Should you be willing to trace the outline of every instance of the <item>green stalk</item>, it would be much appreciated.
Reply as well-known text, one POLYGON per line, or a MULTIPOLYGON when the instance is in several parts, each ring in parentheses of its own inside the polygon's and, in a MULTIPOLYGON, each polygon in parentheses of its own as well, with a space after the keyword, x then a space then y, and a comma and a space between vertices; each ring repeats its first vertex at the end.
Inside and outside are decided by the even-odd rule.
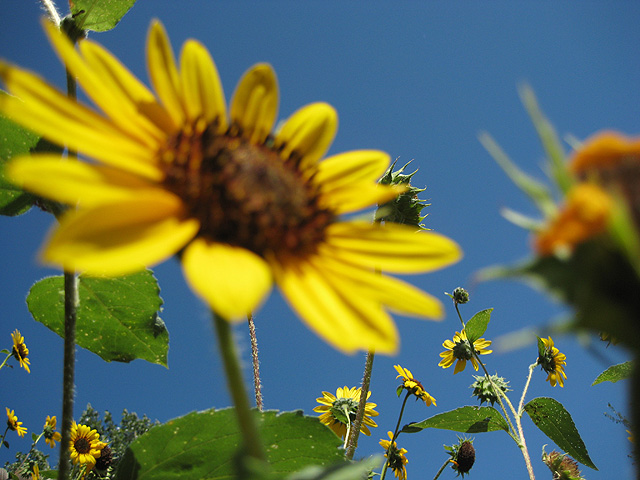
POLYGON ((262 412, 263 410, 263 401, 260 376, 259 365, 258 347, 254 319, 253 321, 253 316, 250 312, 247 316, 249 329, 252 357, 253 376, 256 405, 257 409, 262 412))
POLYGON ((411 394, 412 393, 408 390, 402 405, 394 433, 386 453, 387 459, 385 463, 382 471, 380 480, 384 480, 388 468, 389 458, 389 452, 398 435, 398 432, 405 407, 408 399, 411 394))
POLYGON ((450 459, 447 459, 441 467, 435 476, 433 480, 437 480, 448 464, 452 462, 451 461, 450 459))
POLYGON ((248 455, 258 460, 266 461, 266 456, 259 435, 254 415, 251 410, 240 367, 231 328, 228 322, 213 311, 213 321, 217 335, 219 347, 227 380, 227 385, 235 407, 235 411, 243 441, 248 455))

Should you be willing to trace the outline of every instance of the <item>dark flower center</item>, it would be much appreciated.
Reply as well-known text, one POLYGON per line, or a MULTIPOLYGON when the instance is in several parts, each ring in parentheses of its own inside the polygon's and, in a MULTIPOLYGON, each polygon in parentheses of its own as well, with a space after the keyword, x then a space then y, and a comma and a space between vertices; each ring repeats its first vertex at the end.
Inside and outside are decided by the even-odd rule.
POLYGON ((82 437, 77 439, 74 443, 74 447, 78 453, 85 454, 89 453, 91 448, 91 444, 90 443, 86 438, 82 437))
POLYGON ((278 152, 266 145, 255 145, 239 136, 215 134, 212 124, 199 132, 182 131, 168 142, 166 150, 160 152, 161 163, 165 166, 165 187, 179 196, 185 203, 188 215, 198 219, 201 225, 199 235, 213 241, 243 247, 263 257, 273 253, 279 257, 307 255, 314 252, 318 244, 324 240, 325 229, 335 218, 333 212, 319 207, 319 193, 298 168, 299 156, 294 154, 284 160, 278 152))

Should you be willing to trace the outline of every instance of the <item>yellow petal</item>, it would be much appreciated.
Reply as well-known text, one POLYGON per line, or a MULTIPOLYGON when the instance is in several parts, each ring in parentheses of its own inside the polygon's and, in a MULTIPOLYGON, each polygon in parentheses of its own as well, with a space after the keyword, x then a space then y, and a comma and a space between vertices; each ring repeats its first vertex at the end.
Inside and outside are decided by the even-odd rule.
POLYGON ((390 164, 390 156, 384 152, 375 150, 359 150, 339 154, 329 157, 321 161, 318 166, 318 171, 313 181, 322 186, 323 190, 328 192, 350 186, 354 183, 367 182, 376 183, 390 164))
POLYGON ((197 238, 188 246, 183 255, 182 262, 186 279, 191 286, 210 306, 219 316, 231 321, 246 318, 247 314, 256 309, 269 292, 272 284, 272 275, 268 264, 261 258, 247 249, 229 245, 207 241, 201 238, 197 238))
POLYGON ((281 149, 281 154, 283 158, 287 159, 293 155, 298 159, 303 170, 315 165, 327 151, 336 133, 338 120, 336 111, 333 107, 325 103, 314 103, 301 108, 288 119, 276 136, 274 145, 275 149, 281 149))
POLYGON ((311 261, 284 268, 275 265, 276 280, 289 302, 311 329, 335 347, 349 354, 359 349, 363 350, 372 349, 382 353, 392 353, 397 350, 398 338, 393 322, 380 306, 369 299, 352 295, 354 284, 343 282, 317 267, 311 261))
POLYGON ((94 165, 74 160, 62 160, 59 155, 47 154, 40 155, 19 157, 8 163, 5 171, 13 183, 41 196, 63 203, 72 205, 79 201, 84 207, 136 197, 145 194, 144 190, 156 190, 158 186, 141 177, 133 175, 124 171, 101 165, 94 165))
POLYGON ((62 217, 59 228, 54 232, 42 255, 43 259, 49 263, 62 266, 65 270, 78 270, 96 274, 115 275, 130 273, 159 262, 174 254, 196 235, 200 223, 194 219, 183 219, 183 206, 181 200, 165 191, 156 193, 90 208, 71 212, 62 217))
POLYGON ((86 39, 78 45, 87 65, 102 78, 103 82, 108 83, 110 89, 128 100, 135 108, 141 114, 156 125, 160 130, 166 133, 173 133, 178 127, 164 108, 160 105, 152 92, 137 78, 114 56, 100 45, 86 39))
POLYGON ((9 90, 20 98, 9 95, 0 95, 0 110, 17 122, 60 145, 66 145, 96 159, 157 180, 162 177, 162 173, 152 162, 156 153, 118 129, 107 119, 97 114, 92 110, 71 100, 65 95, 57 91, 36 75, 30 73, 0 62, 0 76, 9 90))
POLYGON ((269 64, 258 64, 247 71, 240 81, 233 95, 230 109, 231 123, 240 127, 243 136, 255 144, 262 144, 270 133, 276 119, 278 104, 278 87, 275 73, 269 64))
MULTIPOLYGON (((323 267, 337 276, 342 276, 357 285, 357 290, 352 291, 352 295, 366 295, 379 301, 393 311, 398 313, 420 317, 428 317, 440 320, 444 314, 443 306, 437 299, 410 284, 369 269, 343 261, 332 259, 329 252, 322 256, 323 267)), ((405 369, 409 378, 413 378, 409 370, 405 369)))
POLYGON ((383 204, 395 198, 406 190, 406 186, 396 185, 390 186, 367 182, 361 182, 349 185, 342 188, 338 188, 330 192, 322 192, 320 199, 320 204, 322 208, 327 208, 339 215, 357 211, 378 204, 383 204))
POLYGON ((227 130, 226 108, 224 95, 217 69, 207 49, 201 44, 194 40, 189 40, 184 44, 181 56, 181 67, 182 95, 184 99, 188 117, 192 121, 201 118, 205 119, 207 124, 217 124, 217 133, 222 134, 227 130))
POLYGON ((152 84, 158 96, 169 113, 176 125, 183 125, 186 115, 183 99, 181 93, 180 79, 171 45, 163 25, 159 21, 154 20, 150 28, 147 40, 147 59, 148 69, 152 84))
POLYGON ((135 105, 112 88, 101 76, 87 65, 75 49, 71 42, 52 22, 44 20, 43 25, 50 41, 70 72, 77 77, 79 83, 83 86, 85 91, 95 104, 107 114, 122 131, 134 137, 139 141, 150 147, 156 147, 161 135, 156 126, 138 112, 135 105))
POLYGON ((442 235, 432 232, 416 232, 413 227, 390 223, 383 225, 371 224, 366 222, 355 221, 334 223, 327 230, 327 237, 326 244, 331 247, 335 257, 353 263, 370 268, 376 268, 385 271, 400 273, 411 273, 426 272, 445 267, 459 260, 462 254, 460 249, 454 241, 442 235))

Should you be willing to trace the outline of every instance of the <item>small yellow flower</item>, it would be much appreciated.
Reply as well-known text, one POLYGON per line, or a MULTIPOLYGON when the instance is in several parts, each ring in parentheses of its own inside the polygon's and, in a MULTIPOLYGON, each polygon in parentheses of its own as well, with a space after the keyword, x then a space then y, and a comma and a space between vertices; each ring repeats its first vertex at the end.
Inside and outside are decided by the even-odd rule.
POLYGON ((397 388, 398 396, 402 390, 405 389, 411 394, 415 395, 418 399, 422 399, 427 406, 436 405, 436 401, 424 388, 420 382, 413 377, 411 371, 398 365, 394 365, 394 367, 398 373, 397 378, 403 378, 403 383, 397 388))
POLYGON ((18 417, 15 414, 14 410, 10 410, 7 406, 6 408, 7 420, 7 425, 10 430, 17 432, 18 436, 23 437, 27 433, 27 428, 22 426, 23 422, 18 421, 18 417))
MULTIPOLYGON (((354 421, 356 416, 357 410, 361 395, 361 388, 352 387, 351 389, 346 386, 343 388, 338 388, 335 396, 329 392, 323 391, 323 397, 317 398, 317 402, 321 404, 313 409, 315 412, 322 413, 319 418, 322 423, 328 426, 341 438, 344 440, 347 432, 347 425, 354 421)), ((360 430, 360 432, 370 437, 371 433, 368 427, 377 427, 377 423, 370 418, 380 415, 374 409, 378 404, 367 402, 365 407, 365 411, 360 430)), ((371 396, 371 390, 367 395, 367 399, 371 396)))
POLYGON ((61 436, 60 432, 55 431, 57 422, 56 416, 51 417, 47 416, 45 424, 43 428, 45 441, 51 448, 55 448, 55 442, 61 442, 61 436))
POLYGON ((31 480, 39 480, 40 476, 39 471, 39 467, 37 463, 33 465, 31 480))
POLYGON ((416 232, 414 227, 391 223, 373 224, 349 215, 390 201, 406 190, 405 186, 378 185, 377 181, 391 161, 388 153, 372 150, 356 150, 324 158, 337 131, 338 119, 335 108, 319 101, 295 111, 275 134, 279 96, 276 74, 268 63, 255 65, 240 80, 228 108, 217 69, 205 46, 194 40, 187 40, 177 63, 164 27, 155 21, 148 32, 147 61, 154 93, 130 73, 110 52, 88 38, 80 41, 77 50, 50 22, 44 27, 53 46, 98 110, 74 102, 33 74, 0 61, 0 75, 11 95, 0 95, 0 111, 49 140, 78 151, 90 161, 69 161, 49 154, 12 159, 6 170, 12 181, 33 192, 59 202, 78 206, 64 214, 41 254, 45 262, 68 269, 116 276, 156 264, 179 253, 184 274, 190 286, 220 317, 236 322, 261 305, 275 283, 304 322, 326 341, 343 351, 370 350, 393 354, 398 349, 398 332, 389 311, 420 317, 442 318, 444 309, 437 299, 402 281, 380 273, 412 274, 432 271, 458 261, 462 254, 456 242, 435 232, 416 232))
POLYGON ((393 441, 393 434, 390 430, 388 433, 389 440, 382 440, 378 443, 385 449, 385 457, 387 457, 388 466, 393 470, 396 477, 400 480, 406 480, 407 474, 405 465, 409 462, 405 455, 407 452, 406 448, 398 449, 395 441, 393 441))
POLYGON ((13 341, 12 355, 19 361, 21 367, 23 367, 30 374, 30 362, 28 358, 29 351, 24 341, 24 338, 17 329, 11 334, 13 341))
MULTIPOLYGON (((475 370, 478 371, 479 367, 478 363, 473 353, 471 345, 467 337, 466 331, 464 329, 460 332, 456 332, 452 340, 445 340, 443 344, 447 351, 440 353, 441 360, 438 365, 444 368, 449 368, 457 360, 454 370, 454 375, 464 370, 466 366, 466 362, 470 360, 475 370)), ((491 345, 491 341, 486 340, 483 338, 479 338, 473 343, 473 348, 477 354, 484 355, 492 353, 492 350, 486 349, 491 345)))
POLYGON ((564 380, 562 380, 567 378, 563 368, 566 364, 566 355, 562 354, 554 345, 552 338, 548 336, 548 340, 543 338, 540 339, 543 344, 543 348, 539 350, 539 354, 538 363, 548 375, 546 380, 554 387, 558 384, 562 387, 564 386, 564 380))
POLYGON ((567 195, 566 204, 552 221, 542 230, 537 232, 534 242, 534 248, 541 256, 547 256, 556 253, 570 253, 579 244, 596 235, 605 231, 614 206, 612 198, 600 187, 591 183, 582 183, 573 187, 567 195))
POLYGON ((100 457, 102 449, 108 444, 100 441, 100 437, 96 430, 84 425, 78 425, 74 420, 71 431, 71 437, 69 447, 70 457, 74 464, 79 464, 88 466, 85 473, 92 469, 95 465, 96 459, 100 457))

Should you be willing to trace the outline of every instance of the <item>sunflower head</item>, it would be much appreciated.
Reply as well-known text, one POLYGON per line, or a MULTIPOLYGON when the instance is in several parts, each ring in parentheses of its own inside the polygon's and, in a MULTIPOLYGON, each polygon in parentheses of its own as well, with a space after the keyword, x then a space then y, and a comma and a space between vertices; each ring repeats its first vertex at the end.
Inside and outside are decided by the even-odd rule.
POLYGON ((27 431, 27 428, 22 426, 23 422, 18 421, 18 418, 14 410, 10 410, 7 406, 6 408, 7 420, 7 426, 11 431, 15 431, 20 437, 24 437, 27 431))
POLYGON ((440 353, 441 360, 438 365, 444 368, 449 368, 455 361, 454 375, 464 370, 466 366, 466 362, 470 360, 475 370, 478 371, 479 365, 475 355, 485 355, 493 352, 487 349, 493 342, 480 338, 474 341, 473 346, 468 339, 465 329, 460 332, 456 332, 452 340, 445 340, 442 346, 448 349, 444 352, 440 353))
POLYGON ((407 450, 403 448, 399 449, 393 438, 393 434, 390 430, 388 433, 389 440, 382 439, 379 443, 385 451, 385 456, 387 459, 388 466, 392 469, 395 475, 400 480, 406 480, 407 476, 406 467, 408 460, 406 457, 407 450))
POLYGON ((396 392, 399 397, 403 390, 406 390, 408 394, 416 396, 416 400, 420 399, 424 401, 427 406, 436 405, 436 401, 424 388, 420 382, 413 377, 411 371, 398 365, 394 365, 394 367, 398 373, 397 378, 402 378, 402 383, 398 386, 396 392))
POLYGON ((13 341, 12 354, 24 369, 30 374, 30 361, 28 358, 29 350, 26 346, 24 339, 20 332, 16 329, 11 335, 13 341))
POLYGON ((566 454, 562 454, 556 451, 553 451, 548 454, 543 449, 542 460, 548 467, 551 471, 554 479, 563 480, 583 480, 578 465, 578 463, 566 454))
POLYGON ((56 416, 51 417, 47 415, 46 421, 43 428, 43 432, 45 441, 51 448, 55 448, 55 443, 61 441, 61 436, 60 432, 55 431, 57 422, 56 416))
MULTIPOLYGON (((314 408, 315 412, 321 413, 319 418, 321 422, 329 427, 341 438, 345 439, 349 425, 355 420, 361 395, 361 387, 353 387, 349 388, 346 386, 342 388, 338 388, 335 395, 329 392, 324 391, 323 396, 316 399, 320 405, 314 408)), ((364 414, 360 432, 366 435, 372 435, 368 427, 377 427, 376 422, 370 417, 376 417, 380 413, 374 410, 377 404, 366 401, 364 414)), ((367 395, 367 399, 371 396, 371 390, 367 395)))
POLYGON ((458 443, 451 446, 445 446, 446 449, 451 457, 450 461, 452 464, 452 469, 458 473, 456 474, 464 477, 464 475, 469 473, 470 470, 474 465, 476 453, 473 443, 473 438, 468 438, 459 438, 458 443))
POLYGON ((545 339, 538 337, 538 358, 537 362, 548 375, 546 380, 554 387, 558 384, 562 387, 564 386, 564 381, 567 377, 564 371, 564 366, 566 366, 566 355, 561 353, 555 346, 552 338, 545 339))
POLYGON ((396 159, 389 167, 379 181, 380 185, 395 185, 403 187, 407 189, 395 198, 379 206, 375 215, 375 220, 379 222, 390 222, 404 224, 412 226, 419 230, 426 228, 420 223, 426 218, 426 215, 421 215, 423 208, 430 205, 417 197, 426 188, 418 188, 411 185, 411 179, 417 170, 409 174, 404 174, 403 172, 410 162, 406 164, 398 170, 393 171, 397 161, 396 159))
POLYGON ((101 453, 107 444, 100 441, 100 436, 95 429, 92 429, 88 426, 74 422, 71 431, 71 437, 69 447, 70 456, 73 464, 85 465, 88 471, 94 467, 97 459, 101 456, 101 453))
POLYGON ((452 240, 432 232, 415 233, 415 227, 388 222, 372 224, 350 215, 393 200, 409 188, 402 182, 384 185, 377 182, 391 161, 386 153, 374 150, 356 150, 324 158, 337 131, 338 117, 334 107, 319 101, 296 110, 275 133, 279 98, 276 74, 268 63, 255 65, 242 76, 227 107, 217 68, 205 46, 193 39, 185 42, 178 62, 162 24, 154 21, 148 34, 147 61, 153 91, 132 75, 110 52, 88 38, 80 41, 77 49, 51 23, 44 26, 50 41, 97 110, 76 103, 32 73, 0 62, 0 76, 11 95, 0 96, 0 111, 49 140, 79 152, 91 161, 67 162, 51 155, 12 159, 6 169, 13 182, 52 201, 78 206, 64 214, 41 254, 45 262, 71 270, 114 276, 133 272, 179 254, 187 282, 218 316, 235 322, 260 306, 275 281, 293 308, 313 330, 342 351, 373 350, 391 354, 398 349, 398 334, 387 308, 413 316, 437 318, 444 316, 441 303, 418 289, 375 271, 405 274, 428 272, 459 260, 460 249, 452 240))

